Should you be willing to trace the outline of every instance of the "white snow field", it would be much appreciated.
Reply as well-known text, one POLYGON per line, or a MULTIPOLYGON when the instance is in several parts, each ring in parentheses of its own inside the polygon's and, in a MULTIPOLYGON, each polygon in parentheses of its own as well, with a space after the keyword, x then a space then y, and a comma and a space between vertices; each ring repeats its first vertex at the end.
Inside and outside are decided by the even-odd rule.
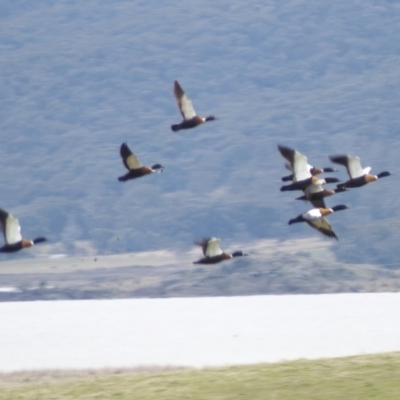
POLYGON ((46 369, 73 369, 150 366, 187 366, 198 367, 267 362, 304 358, 311 359, 394 351, 400 351, 400 293, 367 294, 299 295, 199 298, 139 299, 0 303, 0 372, 46 369))

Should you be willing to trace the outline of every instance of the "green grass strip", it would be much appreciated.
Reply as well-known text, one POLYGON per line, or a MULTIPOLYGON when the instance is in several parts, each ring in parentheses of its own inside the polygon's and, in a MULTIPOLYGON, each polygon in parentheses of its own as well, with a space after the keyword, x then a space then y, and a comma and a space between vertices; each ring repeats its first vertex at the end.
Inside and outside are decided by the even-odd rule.
POLYGON ((168 372, 144 373, 123 372, 117 375, 99 375, 76 378, 67 377, 56 380, 40 378, 37 383, 24 383, 8 380, 5 374, 0 384, 0 399, 19 400, 37 399, 44 400, 106 399, 131 400, 245 400, 262 400, 341 399, 380 399, 400 399, 400 353, 384 354, 312 361, 304 360, 274 364, 265 364, 196 370, 185 370, 168 372))

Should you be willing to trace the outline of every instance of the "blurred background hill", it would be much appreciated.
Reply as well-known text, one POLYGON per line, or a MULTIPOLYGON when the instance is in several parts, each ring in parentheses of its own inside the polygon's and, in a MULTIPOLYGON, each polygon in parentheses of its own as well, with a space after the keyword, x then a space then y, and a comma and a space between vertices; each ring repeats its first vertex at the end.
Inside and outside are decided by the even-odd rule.
MULTIPOLYGON (((30 2, 17 1, 0 4, 0 206, 18 216, 25 237, 47 236, 49 244, 13 255, 0 255, 0 261, 62 253, 74 256, 160 250, 186 251, 192 247, 192 239, 206 235, 245 245, 261 239, 285 240, 298 239, 320 240, 318 233, 304 224, 288 227, 287 221, 310 208, 306 203, 292 200, 301 193, 280 193, 280 177, 286 174, 277 146, 279 142, 305 153, 313 165, 329 166, 329 154, 346 153, 359 155, 364 166, 371 166, 374 174, 389 169, 394 175, 370 185, 326 200, 329 205, 344 203, 352 208, 329 219, 340 240, 331 244, 331 251, 338 263, 377 264, 398 268, 399 181, 400 71, 400 4, 390 1, 339 2, 297 1, 202 1, 184 3, 177 1, 40 1, 30 2), (192 130, 173 133, 169 126, 181 120, 172 92, 173 80, 178 79, 200 115, 214 114, 219 119, 192 130), (145 165, 164 164, 165 172, 122 184, 116 178, 124 173, 118 147, 125 140, 145 165)), ((342 167, 337 176, 344 180, 348 178, 342 167)))

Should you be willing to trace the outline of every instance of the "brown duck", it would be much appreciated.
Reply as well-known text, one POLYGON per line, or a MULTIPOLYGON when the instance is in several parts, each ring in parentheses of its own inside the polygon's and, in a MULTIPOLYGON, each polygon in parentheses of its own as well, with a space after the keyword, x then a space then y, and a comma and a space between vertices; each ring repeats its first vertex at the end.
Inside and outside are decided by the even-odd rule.
POLYGON ((205 122, 217 119, 214 116, 210 115, 207 117, 199 117, 196 113, 193 107, 191 100, 187 96, 181 87, 177 80, 174 83, 174 94, 180 111, 183 118, 183 121, 179 124, 175 124, 171 125, 171 129, 175 132, 184 129, 188 129, 193 128, 205 122))

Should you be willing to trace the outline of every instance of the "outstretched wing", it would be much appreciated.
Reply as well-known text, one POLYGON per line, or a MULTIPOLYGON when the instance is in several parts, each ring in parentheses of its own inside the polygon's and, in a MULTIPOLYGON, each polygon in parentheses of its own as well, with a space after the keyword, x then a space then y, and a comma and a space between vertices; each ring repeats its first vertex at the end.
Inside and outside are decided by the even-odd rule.
POLYGON ((18 219, 11 214, 1 209, 0 210, 0 224, 6 243, 11 245, 18 242, 22 240, 22 237, 20 231, 20 225, 18 219))
POLYGON ((310 221, 306 221, 311 227, 317 230, 324 235, 328 237, 338 239, 327 220, 325 218, 321 217, 321 218, 310 221))
POLYGON ((205 257, 211 257, 219 255, 223 253, 219 245, 220 241, 220 239, 213 237, 207 237, 209 238, 205 238, 195 241, 194 243, 201 246, 205 257))
POLYGON ((354 179, 361 176, 365 175, 366 172, 362 169, 360 158, 356 156, 346 155, 334 155, 336 156, 331 156, 329 157, 331 161, 335 163, 340 164, 346 167, 350 179, 354 179))
POLYGON ((278 144, 278 148, 283 157, 290 163, 290 168, 293 172, 293 182, 304 180, 309 178, 312 176, 308 165, 308 161, 307 157, 296 150, 278 144))
POLYGON ((177 80, 174 83, 174 94, 178 104, 181 113, 184 120, 190 120, 196 116, 196 113, 194 109, 191 101, 187 96, 183 90, 177 80))
POLYGON ((128 170, 133 170, 142 167, 142 165, 138 158, 133 154, 126 143, 121 144, 120 153, 122 159, 125 166, 128 170))

